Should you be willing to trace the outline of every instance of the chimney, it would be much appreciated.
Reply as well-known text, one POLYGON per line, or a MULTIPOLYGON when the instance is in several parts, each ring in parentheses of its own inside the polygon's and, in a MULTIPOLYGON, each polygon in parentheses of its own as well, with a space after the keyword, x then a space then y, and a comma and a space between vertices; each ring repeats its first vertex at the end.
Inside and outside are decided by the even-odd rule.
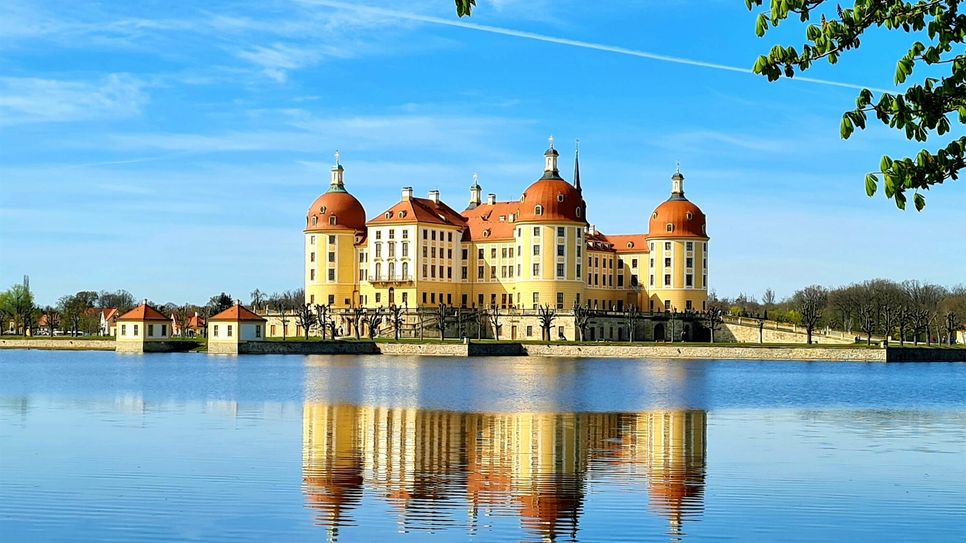
POLYGON ((439 190, 432 190, 430 191, 429 192, 429 199, 433 201, 434 203, 438 204, 440 201, 440 194, 439 190))
POLYGON ((404 200, 408 200, 412 198, 413 194, 413 188, 408 186, 402 188, 402 199, 404 200))
POLYGON ((492 205, 496 204, 496 196, 493 192, 488 194, 487 204, 492 205))

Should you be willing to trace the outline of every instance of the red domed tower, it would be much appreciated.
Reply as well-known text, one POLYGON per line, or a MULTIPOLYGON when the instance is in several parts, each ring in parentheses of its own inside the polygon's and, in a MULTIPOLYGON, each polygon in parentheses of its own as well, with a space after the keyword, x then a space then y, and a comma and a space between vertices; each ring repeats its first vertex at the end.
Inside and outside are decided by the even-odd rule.
POLYGON ((686 198, 684 192, 684 177, 678 169, 672 177, 672 195, 656 208, 650 217, 648 237, 649 249, 649 273, 647 287, 650 311, 670 311, 705 310, 707 300, 707 263, 708 237, 706 229, 706 217, 699 207, 686 198))
POLYGON ((364 240, 366 229, 366 213, 361 203, 346 190, 344 183, 344 169, 336 151, 336 163, 332 168, 329 190, 318 197, 307 210, 305 234, 305 290, 306 304, 329 304, 340 308, 352 306, 358 295, 355 279, 358 273, 354 247, 364 240))

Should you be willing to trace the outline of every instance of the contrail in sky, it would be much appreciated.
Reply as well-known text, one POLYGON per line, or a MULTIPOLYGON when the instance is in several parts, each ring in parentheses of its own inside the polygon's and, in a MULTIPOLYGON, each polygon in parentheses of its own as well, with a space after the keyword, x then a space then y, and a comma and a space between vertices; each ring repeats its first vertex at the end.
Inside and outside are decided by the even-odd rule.
MULTIPOLYGON (((634 57, 725 71, 756 75, 751 69, 679 57, 665 55, 616 46, 563 38, 493 26, 466 22, 459 20, 424 15, 328 0, 303 0, 303 3, 323 6, 400 19, 472 30, 568 46, 619 54, 634 57)), ((814 78, 796 76, 791 80, 854 89, 868 88, 861 85, 814 78)), ((882 89, 869 88, 877 92, 894 92, 882 89)))

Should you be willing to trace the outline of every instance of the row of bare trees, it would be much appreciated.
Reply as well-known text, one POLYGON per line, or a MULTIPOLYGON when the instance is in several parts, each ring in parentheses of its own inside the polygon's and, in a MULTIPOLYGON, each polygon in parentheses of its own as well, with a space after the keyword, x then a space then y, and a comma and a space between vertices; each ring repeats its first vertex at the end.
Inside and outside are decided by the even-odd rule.
POLYGON ((741 295, 733 300, 716 299, 712 302, 730 308, 728 313, 734 316, 759 316, 766 313, 771 319, 803 326, 806 330, 810 343, 815 329, 828 327, 850 333, 860 335, 870 345, 875 337, 895 341, 902 345, 907 342, 931 344, 935 342, 953 344, 957 332, 966 322, 966 286, 947 288, 939 285, 912 280, 900 282, 884 279, 876 279, 835 288, 814 285, 801 289, 788 299, 776 302, 773 291, 768 290, 759 302, 741 295))

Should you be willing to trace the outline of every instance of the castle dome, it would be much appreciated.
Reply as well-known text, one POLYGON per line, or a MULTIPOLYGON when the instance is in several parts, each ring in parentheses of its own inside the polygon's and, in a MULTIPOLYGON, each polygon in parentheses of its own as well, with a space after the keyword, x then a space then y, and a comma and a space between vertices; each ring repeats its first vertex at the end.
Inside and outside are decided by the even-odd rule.
POLYGON ((586 223, 586 205, 583 200, 581 191, 573 185, 560 177, 557 162, 558 152, 554 149, 551 139, 551 146, 545 154, 545 170, 543 176, 528 187, 524 192, 521 201, 519 221, 534 222, 556 222, 565 221, 586 223))
POLYGON ((680 172, 676 172, 672 178, 673 189, 670 198, 658 206, 651 215, 649 222, 648 238, 697 238, 708 239, 706 228, 706 217, 699 207, 684 196, 683 185, 684 177, 680 172))
POLYGON ((318 197, 311 205, 307 212, 306 225, 306 232, 350 229, 357 231, 365 231, 366 213, 361 203, 345 189, 343 179, 344 169, 338 162, 338 152, 337 154, 337 164, 332 169, 332 177, 329 190, 318 197))

